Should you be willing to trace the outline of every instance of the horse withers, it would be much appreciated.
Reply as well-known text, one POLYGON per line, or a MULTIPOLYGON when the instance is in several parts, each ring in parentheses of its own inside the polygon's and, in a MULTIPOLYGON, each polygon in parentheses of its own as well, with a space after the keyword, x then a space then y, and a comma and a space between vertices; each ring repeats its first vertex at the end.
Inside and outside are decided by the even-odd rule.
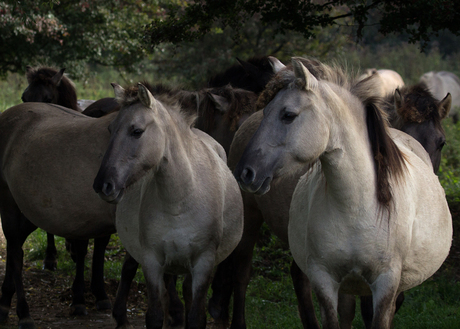
POLYGON ((339 328, 337 310, 339 290, 356 295, 372 295, 374 308, 373 327, 390 328, 394 314, 395 300, 398 293, 422 283, 440 267, 449 252, 452 235, 452 222, 446 199, 426 152, 412 151, 421 145, 406 134, 388 128, 379 108, 364 97, 367 87, 359 84, 341 84, 316 79, 300 61, 293 58, 294 72, 285 72, 282 78, 284 84, 264 109, 264 117, 259 128, 249 143, 234 172, 241 187, 260 196, 270 191, 272 180, 286 176, 307 166, 311 167, 298 183, 292 198, 288 231, 289 245, 295 261, 309 278, 321 305, 324 328, 339 328))
POLYGON ((101 198, 117 205, 116 224, 120 238, 128 253, 141 264, 147 283, 149 305, 146 316, 147 328, 162 328, 165 319, 164 312, 168 307, 166 295, 170 275, 187 274, 184 284, 184 294, 188 327, 194 328, 206 328, 205 304, 207 291, 214 266, 227 257, 240 241, 243 227, 243 204, 237 184, 226 164, 226 157, 223 148, 207 134, 192 128, 195 117, 182 111, 175 100, 159 97, 155 98, 147 88, 140 84, 135 88, 126 90, 114 84, 115 95, 122 105, 116 119, 110 125, 111 139, 97 176, 94 181, 94 188, 101 198))

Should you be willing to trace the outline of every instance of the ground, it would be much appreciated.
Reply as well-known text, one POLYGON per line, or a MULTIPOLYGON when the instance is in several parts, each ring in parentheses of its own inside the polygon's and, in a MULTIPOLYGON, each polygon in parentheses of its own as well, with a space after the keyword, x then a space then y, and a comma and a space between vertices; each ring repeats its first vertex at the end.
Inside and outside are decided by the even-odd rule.
MULTIPOLYGON (((86 296, 88 315, 81 317, 69 316, 72 295, 71 286, 73 278, 58 275, 54 272, 38 269, 25 262, 24 267, 24 285, 27 292, 27 299, 31 309, 31 315, 39 329, 57 329, 68 328, 75 329, 92 328, 115 329, 115 322, 112 318, 110 311, 97 311, 94 303, 96 299, 88 292, 86 296)), ((128 313, 131 324, 136 328, 144 328, 144 313, 146 309, 145 288, 143 284, 132 283, 128 304, 128 313)), ((460 238, 459 232, 460 224, 460 203, 451 203, 451 209, 454 225, 454 238, 450 254, 444 265, 454 269, 458 280, 460 280, 460 238)), ((5 268, 6 245, 4 236, 0 226, 0 277, 3 282, 5 268)), ((15 311, 16 301, 14 297, 9 319, 7 324, 0 325, 2 329, 17 329, 17 317, 15 311)), ((118 282, 114 280, 106 280, 107 292, 113 303, 115 296, 118 282)), ((208 327, 212 328, 212 323, 208 323, 208 327)), ((87 292, 89 289, 89 282, 87 282, 87 292)))

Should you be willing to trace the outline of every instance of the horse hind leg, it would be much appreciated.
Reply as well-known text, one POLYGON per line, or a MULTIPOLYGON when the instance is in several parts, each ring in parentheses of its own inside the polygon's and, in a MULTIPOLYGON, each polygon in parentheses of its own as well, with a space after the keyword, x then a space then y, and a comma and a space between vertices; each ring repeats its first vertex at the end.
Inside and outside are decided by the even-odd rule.
POLYGON ((88 244, 89 240, 69 240, 71 247, 76 259, 76 273, 74 281, 72 285, 73 297, 70 315, 87 315, 87 311, 85 305, 85 301, 84 294, 85 290, 84 275, 85 259, 87 252, 88 244))
POLYGON ((57 248, 56 250, 54 235, 49 233, 47 233, 47 246, 45 252, 45 258, 43 262, 43 268, 51 271, 55 271, 57 268, 57 248))
POLYGON ((2 295, 0 299, 0 323, 7 320, 12 298, 15 292, 17 296, 17 305, 16 312, 19 319, 19 329, 36 329, 33 319, 30 317, 29 307, 26 300, 22 274, 23 266, 23 254, 22 245, 26 239, 36 228, 21 212, 12 198, 7 196, 3 196, 0 204, 2 224, 4 234, 7 241, 7 257, 5 275, 4 281, 2 287, 2 295))
POLYGON ((232 274, 234 270, 233 265, 233 253, 218 265, 213 278, 211 286, 212 291, 212 295, 208 303, 208 311, 214 320, 216 325, 226 328, 229 322, 229 307, 231 296, 233 292, 233 281, 232 274))
POLYGON ((97 310, 109 310, 112 306, 109 298, 107 294, 105 289, 104 274, 104 259, 105 251, 110 239, 111 235, 107 235, 109 236, 94 239, 94 246, 92 266, 91 289, 92 293, 96 298, 96 306, 97 310))
POLYGON ((139 263, 128 253, 126 252, 125 258, 123 263, 120 280, 115 300, 112 311, 112 315, 115 320, 117 324, 117 329, 122 329, 133 328, 129 323, 127 316, 127 304, 128 296, 131 284, 134 278, 138 268, 139 263))

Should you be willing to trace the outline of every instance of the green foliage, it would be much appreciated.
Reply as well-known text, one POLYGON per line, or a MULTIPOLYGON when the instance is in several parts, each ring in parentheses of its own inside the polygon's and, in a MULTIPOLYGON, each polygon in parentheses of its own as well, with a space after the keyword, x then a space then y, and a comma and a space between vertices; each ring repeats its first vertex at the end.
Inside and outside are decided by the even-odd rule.
POLYGON ((288 31, 294 31, 302 34, 304 38, 309 39, 316 35, 317 29, 338 24, 356 24, 355 33, 359 40, 368 19, 374 11, 381 13, 379 21, 379 31, 385 34, 406 31, 411 42, 420 41, 427 42, 429 37, 443 29, 447 29, 458 35, 460 28, 457 17, 460 12, 460 6, 457 1, 451 0, 432 1, 428 0, 404 2, 397 2, 390 0, 369 1, 365 2, 359 1, 337 0, 326 2, 305 1, 267 0, 262 3, 257 0, 239 0, 232 1, 210 0, 206 1, 186 1, 163 4, 164 15, 156 17, 145 28, 144 42, 149 47, 154 47, 166 42, 177 43, 196 40, 210 33, 215 33, 216 29, 232 28, 234 32, 233 39, 238 42, 241 38, 241 25, 251 17, 258 17, 265 26, 276 25, 275 33, 284 33, 288 31))
POLYGON ((440 181, 450 201, 460 202, 460 123, 455 124, 449 119, 443 120, 443 126, 446 133, 446 144, 443 149, 439 176, 440 181))
POLYGON ((142 27, 152 16, 156 11, 155 4, 129 0, 120 1, 116 0, 107 1, 97 0, 80 1, 70 0, 39 2, 28 0, 19 1, 7 0, 0 2, 0 48, 2 52, 0 59, 0 77, 6 78, 6 72, 24 72, 26 65, 36 65, 41 64, 65 67, 73 72, 74 76, 81 76, 86 65, 91 62, 134 70, 135 64, 145 57, 145 53, 140 46, 140 38, 142 27))

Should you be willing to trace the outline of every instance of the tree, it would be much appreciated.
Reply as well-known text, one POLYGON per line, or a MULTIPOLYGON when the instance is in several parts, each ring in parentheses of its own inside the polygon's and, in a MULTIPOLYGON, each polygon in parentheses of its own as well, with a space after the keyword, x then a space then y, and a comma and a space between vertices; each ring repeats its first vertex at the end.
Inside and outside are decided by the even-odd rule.
POLYGON ((156 14, 157 6, 138 0, 60 0, 42 1, 24 0, 18 1, 8 0, 0 2, 0 77, 5 77, 7 72, 24 72, 26 65, 34 65, 41 64, 65 67, 75 76, 82 76, 84 67, 89 63, 93 63, 134 69, 134 64, 146 57, 146 52, 140 45, 143 25, 156 14))
POLYGON ((147 46, 153 48, 164 42, 176 43, 195 40, 205 35, 230 26, 235 32, 234 39, 239 40, 242 23, 254 16, 258 16, 263 24, 277 24, 275 33, 286 33, 286 31, 295 31, 300 33, 307 39, 315 35, 318 27, 352 23, 356 27, 354 31, 359 41, 370 13, 374 11, 380 11, 379 31, 384 34, 406 32, 410 42, 422 41, 422 46, 426 45, 430 37, 446 29, 458 36, 460 31, 460 2, 456 0, 370 0, 366 1, 350 0, 325 0, 313 1, 291 0, 236 0, 232 1, 220 0, 197 1, 188 0, 175 3, 169 2, 164 6, 164 15, 155 18, 147 25, 145 30, 144 41, 147 46), (347 21, 343 19, 353 19, 347 21))

